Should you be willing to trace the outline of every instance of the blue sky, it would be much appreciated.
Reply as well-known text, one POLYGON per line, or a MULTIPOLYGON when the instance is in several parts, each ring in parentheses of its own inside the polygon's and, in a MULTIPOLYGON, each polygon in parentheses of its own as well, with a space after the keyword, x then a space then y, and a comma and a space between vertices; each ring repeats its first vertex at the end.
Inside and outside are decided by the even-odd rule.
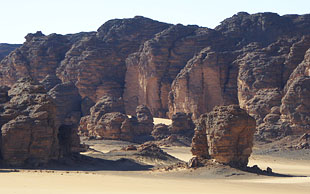
POLYGON ((0 43, 20 43, 24 42, 24 37, 27 33, 41 30, 44 34, 57 33, 61 34, 74 33, 82 31, 94 31, 107 20, 117 18, 128 18, 140 15, 161 21, 174 24, 179 23, 186 25, 191 24, 213 28, 226 18, 241 11, 245 11, 249 13, 266 12, 275 12, 281 15, 286 14, 301 14, 310 13, 310 0, 212 0, 0 0, 0 43))

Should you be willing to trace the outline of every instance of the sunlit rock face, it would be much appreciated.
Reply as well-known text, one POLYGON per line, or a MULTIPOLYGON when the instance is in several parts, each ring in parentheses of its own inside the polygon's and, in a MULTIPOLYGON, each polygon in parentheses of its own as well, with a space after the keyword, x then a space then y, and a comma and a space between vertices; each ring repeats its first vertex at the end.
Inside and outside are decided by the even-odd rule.
POLYGON ((237 167, 243 167, 247 166, 248 160, 252 152, 254 136, 256 125, 255 120, 237 105, 231 105, 227 106, 217 106, 210 112, 201 116, 195 131, 195 135, 192 144, 192 151, 193 155, 203 158, 209 158, 214 159, 218 162, 237 167))
MULTIPOLYGON (((1 87, 0 91, 1 101, 0 105, 1 151, 1 155, 2 163, 12 166, 35 166, 47 164, 51 160, 57 160, 75 152, 79 152, 79 140, 76 131, 79 118, 68 121, 72 114, 72 108, 66 104, 60 103, 60 96, 65 94, 61 92, 63 91, 56 88, 49 94, 42 85, 28 77, 20 79, 10 88, 1 87)), ((68 89, 66 96, 68 97, 68 89)))
POLYGON ((26 35, 26 42, 0 61, 0 85, 10 87, 21 77, 28 76, 37 81, 41 81, 44 86, 49 89, 57 84, 71 82, 75 85, 81 98, 82 117, 86 117, 91 114, 90 110, 102 97, 107 95, 116 98, 122 98, 124 102, 124 114, 135 115, 137 106, 142 104, 146 105, 154 116, 171 118, 178 112, 183 112, 192 115, 192 119, 198 119, 201 114, 212 111, 215 106, 222 105, 238 104, 256 120, 258 129, 256 135, 258 139, 272 139, 307 132, 308 119, 307 96, 306 87, 309 74, 307 51, 310 47, 310 15, 288 15, 280 16, 274 13, 265 13, 251 14, 240 12, 231 17, 226 19, 214 29, 210 29, 192 25, 187 26, 167 24, 139 16, 128 19, 119 19, 111 20, 102 25, 96 32, 89 32, 65 35, 51 34, 46 36, 41 32, 26 35))

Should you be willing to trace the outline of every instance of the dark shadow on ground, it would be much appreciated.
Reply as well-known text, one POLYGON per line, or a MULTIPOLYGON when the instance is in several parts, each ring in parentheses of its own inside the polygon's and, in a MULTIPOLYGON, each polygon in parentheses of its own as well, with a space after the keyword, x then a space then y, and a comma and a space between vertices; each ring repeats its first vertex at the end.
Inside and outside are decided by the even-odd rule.
POLYGON ((308 176, 295 175, 287 174, 283 174, 274 172, 273 173, 271 169, 264 170, 260 169, 257 165, 255 165, 251 167, 240 168, 236 168, 236 169, 249 173, 251 173, 259 175, 275 177, 306 177, 308 176))
POLYGON ((150 165, 143 165, 138 163, 133 160, 124 158, 116 160, 108 160, 97 158, 95 158, 79 154, 74 154, 69 157, 64 158, 58 161, 50 161, 48 164, 40 166, 40 165, 36 166, 17 168, 11 168, 8 166, 1 166, 0 168, 7 169, 8 172, 14 172, 14 169, 25 169, 48 170, 52 170, 75 171, 144 171, 149 170, 154 167, 150 165))

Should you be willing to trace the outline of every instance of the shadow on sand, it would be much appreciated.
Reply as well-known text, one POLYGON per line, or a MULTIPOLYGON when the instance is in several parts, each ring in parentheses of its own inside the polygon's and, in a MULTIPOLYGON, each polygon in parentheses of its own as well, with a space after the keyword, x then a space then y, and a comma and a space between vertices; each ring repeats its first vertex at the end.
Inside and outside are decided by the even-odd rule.
POLYGON ((74 171, 142 171, 149 170, 154 167, 150 165, 143 165, 136 162, 134 160, 122 158, 118 160, 108 160, 77 154, 75 154, 70 157, 65 158, 58 161, 51 161, 45 165, 30 165, 21 167, 13 168, 6 166, 0 166, 0 168, 7 170, 0 170, 0 172, 19 172, 15 169, 26 169, 47 170, 51 170, 74 171))

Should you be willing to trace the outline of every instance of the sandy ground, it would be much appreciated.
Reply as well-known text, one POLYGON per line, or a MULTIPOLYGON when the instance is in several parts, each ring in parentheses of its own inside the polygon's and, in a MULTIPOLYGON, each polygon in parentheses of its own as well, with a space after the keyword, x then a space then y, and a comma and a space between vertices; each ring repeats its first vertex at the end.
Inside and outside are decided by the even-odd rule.
MULTIPOLYGON (((272 167, 275 172, 296 175, 303 175, 309 177, 295 177, 283 178, 254 175, 249 176, 245 175, 219 178, 208 174, 198 173, 200 170, 187 170, 183 173, 182 171, 177 173, 144 171, 140 172, 100 171, 87 172, 77 171, 48 171, 22 170, 19 172, 14 172, 0 171, 0 193, 7 194, 44 194, 97 193, 144 193, 167 193, 171 194, 176 193, 180 194, 185 193, 217 193, 244 194, 278 193, 284 194, 288 193, 309 194, 310 186, 310 166, 309 161, 291 159, 291 160, 275 157, 255 155, 251 157, 250 165, 256 164, 263 168, 272 167)), ((188 147, 169 147, 164 150, 175 156, 185 160, 191 157, 188 147)))
MULTIPOLYGON (((287 154, 286 157, 266 155, 257 155, 251 155, 249 166, 256 165, 263 169, 270 167, 277 173, 287 174, 297 176, 288 178, 274 177, 243 173, 232 174, 232 176, 226 177, 210 173, 206 173, 204 169, 196 169, 176 170, 171 172, 159 171, 81 171, 21 170, 17 173, 10 170, 0 170, 0 194, 78 194, 83 193, 92 194, 101 193, 118 194, 122 193, 131 194, 166 194, 184 194, 208 193, 221 194, 263 194, 290 194, 294 193, 303 194, 309 194, 310 188, 310 157, 301 160, 298 156, 291 158, 287 154)), ((184 161, 188 161, 192 157, 190 151, 190 147, 163 147, 164 151, 184 161)), ((120 142, 110 141, 104 146, 94 143, 93 147, 104 152, 124 146, 124 142, 120 142)), ((156 124, 162 122, 167 123, 168 121, 164 119, 155 119, 156 124)))

